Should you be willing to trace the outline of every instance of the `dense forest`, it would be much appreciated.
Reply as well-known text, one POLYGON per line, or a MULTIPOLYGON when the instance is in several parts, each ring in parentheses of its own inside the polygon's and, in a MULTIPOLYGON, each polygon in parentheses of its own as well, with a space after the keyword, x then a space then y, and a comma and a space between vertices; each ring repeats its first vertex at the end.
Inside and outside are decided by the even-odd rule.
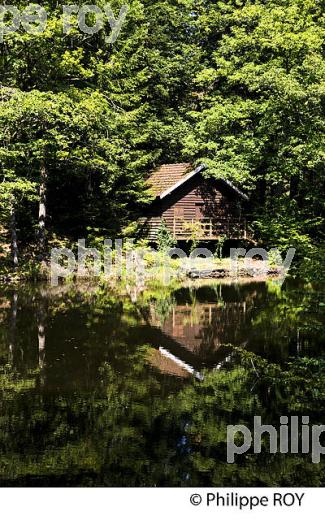
MULTIPOLYGON (((322 0, 91 0, 100 10, 109 4, 114 15, 102 17, 103 28, 92 34, 80 30, 76 14, 71 17, 70 32, 64 32, 63 7, 87 2, 43 0, 48 19, 43 30, 26 30, 26 23, 5 35, 11 19, 0 14, 0 486, 303 486, 324 486, 324 460, 314 465, 307 451, 271 454, 263 440, 262 454, 248 452, 231 464, 226 462, 227 426, 231 424, 253 426, 253 414, 259 414, 267 425, 279 426, 280 415, 310 416, 310 426, 323 423, 325 395, 324 316, 325 195, 324 152, 324 17, 322 0), (283 259, 289 247, 297 249, 289 279, 244 280, 226 279, 219 282, 192 279, 165 255, 170 237, 160 229, 165 244, 146 261, 153 274, 145 280, 131 267, 125 280, 119 271, 116 285, 85 277, 77 284, 73 276, 64 284, 45 283, 51 248, 76 248, 77 239, 85 239, 88 247, 102 247, 104 239, 137 238, 139 246, 147 243, 136 227, 147 203, 153 200, 146 182, 152 170, 166 163, 206 164, 203 176, 227 180, 250 198, 248 220, 252 245, 279 249, 283 259), (161 283, 155 257, 159 257, 163 268, 176 266, 168 283, 161 283), (128 6, 118 32, 114 25, 124 4, 128 6)), ((214 260, 221 272, 227 262, 225 240, 215 243, 214 260)), ((30 0, 15 0, 15 9, 24 11, 30 0)), ((85 17, 89 27, 96 23, 95 13, 85 17)))
MULTIPOLYGON (((324 172, 322 168, 324 127, 322 108, 324 94, 323 25, 321 0, 129 0, 127 13, 117 40, 112 44, 110 24, 94 35, 85 34, 73 23, 69 35, 62 32, 62 5, 72 2, 48 0, 41 3, 49 15, 44 32, 27 32, 22 28, 5 36, 0 48, 0 255, 3 270, 45 256, 50 245, 85 237, 91 240, 118 236, 136 220, 142 206, 149 198, 144 182, 152 168, 163 163, 189 161, 207 163, 209 175, 231 179, 250 195, 252 203, 252 225, 258 242, 282 248, 296 247, 305 272, 320 277, 324 234, 324 172)), ((116 18, 123 3, 114 1, 110 3, 116 18)), ((17 0, 15 4, 21 10, 29 2, 17 0)), ((106 1, 92 0, 92 4, 104 7, 106 1)))

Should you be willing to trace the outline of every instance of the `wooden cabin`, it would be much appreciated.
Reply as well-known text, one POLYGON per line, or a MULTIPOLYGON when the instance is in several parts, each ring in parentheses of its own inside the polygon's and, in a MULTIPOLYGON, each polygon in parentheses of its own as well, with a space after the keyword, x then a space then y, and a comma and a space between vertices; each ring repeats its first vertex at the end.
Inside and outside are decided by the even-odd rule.
POLYGON ((206 168, 204 164, 195 168, 189 163, 163 164, 151 174, 147 182, 149 189, 155 198, 146 210, 144 217, 141 221, 147 238, 154 243, 157 239, 157 234, 163 220, 177 241, 188 240, 195 234, 195 238, 203 241, 218 240, 221 236, 225 236, 229 239, 242 239, 247 238, 246 213, 246 205, 248 197, 227 180, 221 179, 205 178, 203 173, 206 168))

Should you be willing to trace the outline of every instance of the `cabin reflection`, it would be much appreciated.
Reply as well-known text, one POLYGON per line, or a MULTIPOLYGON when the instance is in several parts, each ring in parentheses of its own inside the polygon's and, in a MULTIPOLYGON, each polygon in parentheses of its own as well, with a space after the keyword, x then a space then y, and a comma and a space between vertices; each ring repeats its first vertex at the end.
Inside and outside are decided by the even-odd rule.
POLYGON ((165 301, 163 306, 160 302, 151 302, 147 324, 155 331, 150 342, 157 347, 164 344, 168 350, 179 359, 187 363, 199 370, 205 366, 221 366, 229 360, 233 349, 233 345, 245 347, 250 343, 250 348, 255 349, 250 340, 250 331, 261 298, 265 298, 265 290, 253 282, 239 286, 217 285, 213 287, 198 287, 193 290, 182 290, 174 295, 174 299, 169 302, 165 301))
POLYGON ((181 345, 194 354, 201 355, 207 355, 217 350, 223 345, 240 341, 246 341, 242 333, 247 320, 247 305, 244 300, 243 302, 219 303, 197 303, 193 305, 174 305, 169 315, 162 320, 156 312, 154 306, 150 309, 152 326, 161 328, 162 332, 171 337, 181 345))

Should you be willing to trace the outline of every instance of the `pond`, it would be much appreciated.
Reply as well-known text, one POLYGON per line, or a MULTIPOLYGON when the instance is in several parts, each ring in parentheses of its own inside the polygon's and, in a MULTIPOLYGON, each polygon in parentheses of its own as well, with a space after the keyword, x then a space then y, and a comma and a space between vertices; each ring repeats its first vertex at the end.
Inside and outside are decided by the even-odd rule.
POLYGON ((242 424, 252 428, 254 414, 262 417, 262 423, 278 426, 280 416, 308 416, 311 424, 322 424, 325 407, 324 293, 322 289, 290 280, 282 287, 274 281, 232 283, 198 282, 170 287, 153 287, 138 293, 132 288, 120 294, 106 287, 83 284, 52 288, 42 285, 24 285, 17 289, 0 288, 0 486, 298 486, 325 485, 324 462, 313 463, 310 454, 269 453, 267 440, 263 439, 262 452, 258 455, 251 449, 235 458, 234 464, 227 463, 227 424, 242 424))

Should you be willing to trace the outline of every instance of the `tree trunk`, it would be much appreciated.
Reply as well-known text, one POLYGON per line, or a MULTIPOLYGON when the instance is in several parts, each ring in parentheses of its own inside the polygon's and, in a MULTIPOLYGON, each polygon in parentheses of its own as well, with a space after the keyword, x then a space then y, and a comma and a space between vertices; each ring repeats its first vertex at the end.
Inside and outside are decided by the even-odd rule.
POLYGON ((263 206, 265 206, 266 198, 267 184, 265 179, 263 178, 258 180, 257 185, 258 202, 263 206))
POLYGON ((10 206, 10 220, 11 242, 11 246, 13 261, 14 266, 15 270, 17 269, 19 264, 18 255, 17 235, 16 224, 15 204, 13 200, 10 206))
POLYGON ((290 179, 290 199, 296 199, 298 194, 299 186, 299 177, 297 176, 292 176, 290 179))
POLYGON ((18 300, 18 296, 17 292, 14 292, 11 304, 11 312, 10 331, 9 354, 9 364, 12 365, 14 361, 14 355, 16 344, 16 332, 17 318, 18 300))
POLYGON ((39 201, 39 217, 38 221, 39 227, 39 247, 40 253, 43 258, 45 253, 46 235, 46 206, 47 184, 47 173, 46 166, 42 162, 40 172, 40 178, 39 201))

